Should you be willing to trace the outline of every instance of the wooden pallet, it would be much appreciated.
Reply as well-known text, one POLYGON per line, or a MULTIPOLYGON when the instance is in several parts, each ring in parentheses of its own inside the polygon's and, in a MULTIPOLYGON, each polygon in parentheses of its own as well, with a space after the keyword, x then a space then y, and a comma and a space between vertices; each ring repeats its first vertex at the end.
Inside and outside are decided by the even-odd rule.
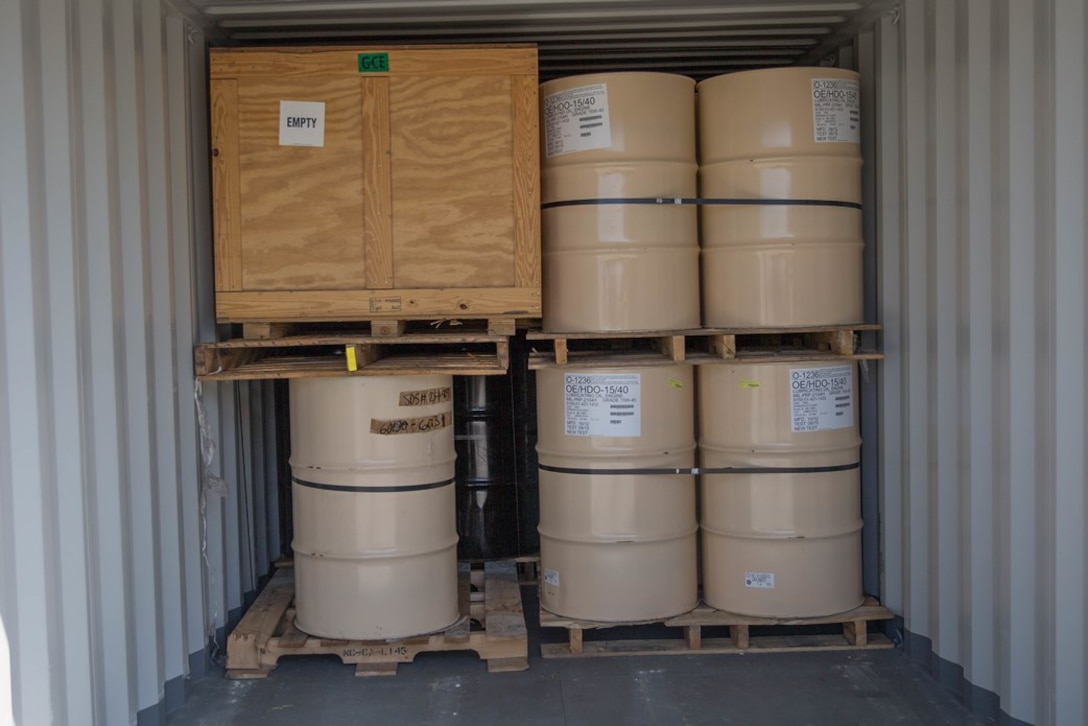
POLYGON ((801 362, 828 360, 877 360, 885 357, 881 353, 859 349, 858 333, 881 330, 882 326, 873 324, 857 324, 785 328, 694 329, 667 331, 590 333, 548 333, 533 330, 526 335, 528 340, 542 342, 541 349, 534 348, 529 360, 530 369, 566 366, 640 367, 673 365, 678 364, 801 362))
POLYGON ((568 642, 541 645, 542 657, 559 658, 634 655, 679 655, 768 652, 798 652, 824 650, 869 649, 892 648, 893 644, 883 633, 868 633, 868 622, 892 619, 895 614, 868 596, 862 606, 846 612, 826 617, 789 619, 742 616, 702 606, 684 615, 656 621, 633 623, 606 623, 563 618, 541 609, 540 622, 542 627, 565 628, 568 634, 568 642), (632 639, 620 638, 583 641, 583 631, 648 624, 681 629, 681 633, 671 630, 668 637, 649 639, 632 639), (703 638, 702 627, 729 627, 729 638, 703 638), (812 626, 841 625, 840 633, 806 633, 812 626), (752 627, 760 627, 758 634, 751 631, 752 627))
POLYGON ((436 373, 459 375, 503 375, 509 368, 509 336, 514 333, 514 320, 504 321, 481 321, 487 327, 451 326, 406 328, 404 321, 377 321, 361 326, 332 326, 300 328, 289 324, 262 324, 245 327, 244 337, 215 343, 198 344, 194 349, 195 377, 204 380, 248 380, 357 375, 416 375, 436 373))
POLYGON ((487 563, 485 570, 470 570, 462 564, 459 580, 462 618, 450 628, 434 634, 402 639, 377 641, 337 640, 309 636, 294 627, 294 568, 278 570, 228 638, 226 674, 233 679, 266 678, 282 657, 298 655, 335 655, 344 663, 356 665, 356 676, 395 675, 399 664, 412 662, 418 653, 469 650, 475 651, 487 664, 489 672, 520 671, 528 668, 528 641, 516 568, 513 562, 487 563), (473 620, 481 625, 482 630, 473 630, 473 620))
POLYGON ((626 367, 668 365, 686 361, 687 337, 696 335, 701 331, 693 329, 670 331, 586 333, 547 333, 539 331, 530 331, 527 335, 527 340, 541 343, 539 351, 535 343, 529 358, 529 369, 535 369, 571 365, 604 365, 626 367))
POLYGON ((417 320, 396 318, 388 319, 366 319, 348 322, 246 322, 241 325, 242 339, 274 339, 297 335, 307 335, 345 333, 364 334, 377 338, 397 337, 408 333, 433 332, 486 333, 493 336, 514 336, 520 319, 511 317, 490 317, 488 318, 440 319, 417 320))

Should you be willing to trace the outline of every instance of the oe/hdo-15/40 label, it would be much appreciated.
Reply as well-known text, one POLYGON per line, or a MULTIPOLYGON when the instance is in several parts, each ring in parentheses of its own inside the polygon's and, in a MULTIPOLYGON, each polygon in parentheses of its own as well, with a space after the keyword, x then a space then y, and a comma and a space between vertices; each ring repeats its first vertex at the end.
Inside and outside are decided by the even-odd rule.
POLYGON ((611 147, 611 131, 606 83, 574 88, 548 95, 543 99, 543 109, 546 158, 574 152, 611 147))
POLYGON ((641 432, 641 411, 640 374, 564 374, 565 404, 565 434, 571 436, 588 436, 639 437, 641 432))
POLYGON ((859 84, 857 80, 840 78, 811 79, 814 138, 816 142, 835 142, 860 143, 860 117, 859 84))
POLYGON ((826 367, 790 369, 792 432, 811 432, 840 429, 852 426, 854 422, 853 403, 853 367, 848 365, 826 367))

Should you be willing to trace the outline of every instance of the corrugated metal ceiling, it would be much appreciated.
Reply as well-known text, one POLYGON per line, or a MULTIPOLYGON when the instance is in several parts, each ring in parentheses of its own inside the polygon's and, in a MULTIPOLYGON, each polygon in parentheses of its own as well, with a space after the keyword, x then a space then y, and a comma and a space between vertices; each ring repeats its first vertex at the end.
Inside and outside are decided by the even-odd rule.
POLYGON ((230 42, 242 44, 327 43, 538 43, 541 72, 543 78, 593 71, 654 70, 687 74, 698 78, 739 69, 818 62, 863 24, 894 7, 894 0, 787 0, 782 2, 751 0, 686 0, 674 3, 651 0, 338 0, 324 2, 299 0, 189 0, 230 42))

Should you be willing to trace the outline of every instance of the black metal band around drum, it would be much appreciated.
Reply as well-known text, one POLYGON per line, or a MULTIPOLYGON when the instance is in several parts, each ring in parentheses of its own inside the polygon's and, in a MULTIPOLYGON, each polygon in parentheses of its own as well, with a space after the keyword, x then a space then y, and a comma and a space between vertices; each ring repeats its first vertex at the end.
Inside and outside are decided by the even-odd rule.
POLYGON ((542 210, 561 207, 578 206, 619 205, 670 205, 681 206, 686 205, 709 206, 821 206, 862 210, 861 203, 835 200, 760 198, 753 199, 745 198, 688 198, 646 197, 644 198, 615 198, 581 199, 550 202, 541 205, 542 210))
POLYGON ((821 473, 831 473, 855 470, 860 468, 860 461, 849 464, 815 467, 719 467, 695 468, 694 473, 699 474, 798 474, 821 473))
POLYGON ((860 469, 860 461, 850 464, 815 467, 717 467, 665 468, 605 469, 592 469, 560 467, 542 464, 538 464, 539 470, 555 473, 581 475, 679 475, 754 474, 797 474, 830 473, 860 469))
POLYGON ((328 491, 351 493, 397 493, 430 490, 449 486, 454 484, 454 478, 438 482, 411 485, 376 487, 350 487, 311 482, 292 477, 292 482, 300 486, 328 491))

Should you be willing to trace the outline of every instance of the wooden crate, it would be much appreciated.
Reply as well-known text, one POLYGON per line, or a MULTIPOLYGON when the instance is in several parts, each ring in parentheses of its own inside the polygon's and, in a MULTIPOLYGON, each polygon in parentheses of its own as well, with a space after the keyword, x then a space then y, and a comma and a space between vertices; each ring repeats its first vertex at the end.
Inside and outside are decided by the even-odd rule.
POLYGON ((216 49, 210 57, 216 311, 219 322, 285 322, 468 317, 540 317, 539 137, 536 48, 519 46, 387 47, 317 47, 216 49))
POLYGON ((451 627, 437 633, 409 638, 378 641, 338 640, 309 636, 294 627, 294 574, 292 566, 280 568, 262 592, 227 640, 227 675, 234 679, 266 678, 277 665, 281 657, 299 655, 331 655, 339 657, 343 663, 356 665, 356 676, 395 675, 399 664, 412 662, 419 653, 444 651, 473 650, 486 662, 489 672, 520 671, 528 668, 528 641, 516 568, 513 562, 487 563, 484 570, 470 570, 462 564, 459 575, 461 619, 451 627))

